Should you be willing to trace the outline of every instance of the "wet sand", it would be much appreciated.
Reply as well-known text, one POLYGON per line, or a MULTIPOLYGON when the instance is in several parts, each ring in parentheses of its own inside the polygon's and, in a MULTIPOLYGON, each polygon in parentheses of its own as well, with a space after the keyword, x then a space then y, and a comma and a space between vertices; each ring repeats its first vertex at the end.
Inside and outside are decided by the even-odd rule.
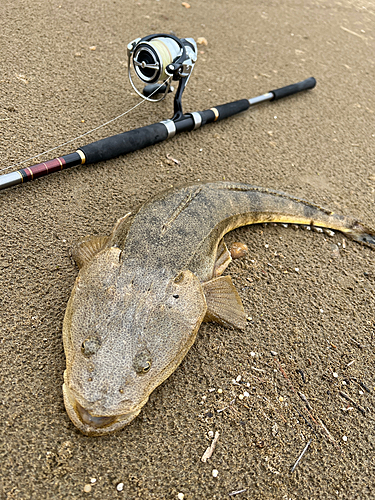
MULTIPOLYGON (((0 375, 1 435, 0 446, 0 499, 177 499, 180 492, 189 499, 372 499, 375 486, 374 380, 374 252, 342 237, 280 227, 246 227, 229 234, 225 240, 246 242, 250 255, 232 263, 228 270, 252 319, 243 333, 212 324, 203 325, 192 348, 176 372, 154 392, 138 418, 117 434, 96 438, 84 437, 71 423, 64 408, 61 386, 65 363, 61 331, 65 308, 78 270, 68 254, 72 243, 86 234, 107 234, 118 218, 168 186, 199 180, 234 180, 281 190, 374 224, 375 72, 375 7, 369 0, 260 2, 250 1, 190 2, 190 9, 172 0, 54 2, 5 1, 0 4, 1 63, 0 86, 0 169, 70 140, 129 109, 139 101, 127 82, 126 44, 134 38, 156 32, 173 32, 182 37, 206 38, 208 45, 199 45, 199 58, 183 99, 185 111, 197 111, 238 99, 249 98, 314 75, 318 82, 316 89, 278 102, 265 104, 234 118, 217 123, 128 156, 95 165, 77 167, 0 193, 1 353, 0 375), (200 459, 210 443, 209 430, 220 434, 214 453, 205 464, 200 459), (293 473, 291 468, 311 438, 311 444, 293 473), (180 161, 178 165, 167 159, 167 154, 180 161)), ((170 117, 173 109, 171 97, 157 105, 145 104, 109 126, 42 157, 46 161, 94 140, 170 117)))

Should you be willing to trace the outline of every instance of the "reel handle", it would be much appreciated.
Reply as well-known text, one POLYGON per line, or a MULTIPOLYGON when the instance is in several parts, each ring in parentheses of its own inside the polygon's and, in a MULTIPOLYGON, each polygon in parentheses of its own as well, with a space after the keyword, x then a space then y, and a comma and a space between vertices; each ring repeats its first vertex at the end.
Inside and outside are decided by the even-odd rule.
POLYGON ((311 89, 315 87, 316 81, 314 77, 311 77, 303 81, 293 84, 274 90, 270 91, 274 97, 270 100, 272 101, 295 94, 303 90, 311 89))
POLYGON ((164 94, 167 92, 171 92, 175 89, 173 87, 169 87, 165 84, 160 86, 161 85, 155 84, 149 84, 144 87, 143 91, 143 95, 147 97, 150 97, 151 95, 164 94), (158 89, 157 93, 155 91, 158 89))

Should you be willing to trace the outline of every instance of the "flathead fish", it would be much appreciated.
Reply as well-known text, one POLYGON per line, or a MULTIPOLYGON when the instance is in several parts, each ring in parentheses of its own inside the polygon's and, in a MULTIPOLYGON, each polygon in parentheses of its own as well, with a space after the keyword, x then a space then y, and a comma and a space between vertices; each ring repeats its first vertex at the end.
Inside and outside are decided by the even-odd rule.
POLYGON ((279 192, 239 183, 218 182, 203 184, 189 185, 161 193, 146 203, 134 214, 128 214, 118 220, 110 236, 86 238, 76 245, 72 252, 80 269, 66 311, 63 328, 63 336, 66 361, 63 390, 65 406, 72 421, 85 435, 102 435, 121 429, 138 415, 154 389, 174 372, 194 342, 202 321, 215 321, 227 326, 245 328, 246 316, 241 300, 229 276, 222 275, 232 258, 222 238, 226 233, 240 226, 266 222, 282 222, 324 227, 340 231, 352 239, 370 246, 375 246, 375 231, 353 218, 339 215, 308 202, 279 192))

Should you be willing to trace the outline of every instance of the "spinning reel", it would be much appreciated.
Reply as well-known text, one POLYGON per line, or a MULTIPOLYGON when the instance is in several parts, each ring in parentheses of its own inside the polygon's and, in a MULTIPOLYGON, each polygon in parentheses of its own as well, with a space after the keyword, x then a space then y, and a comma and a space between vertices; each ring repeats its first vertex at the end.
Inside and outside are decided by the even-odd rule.
POLYGON ((127 47, 128 59, 128 74, 131 85, 138 95, 144 99, 151 102, 158 102, 164 99, 169 93, 174 91, 171 81, 178 81, 179 85, 174 98, 174 112, 173 121, 177 121, 183 117, 181 98, 197 59, 197 46, 195 41, 191 38, 181 39, 173 35, 161 34, 154 34, 142 38, 138 38, 129 43, 127 47), (141 92, 135 85, 133 81, 131 72, 132 66, 138 78, 146 85, 141 92), (152 98, 154 95, 159 97, 152 98))

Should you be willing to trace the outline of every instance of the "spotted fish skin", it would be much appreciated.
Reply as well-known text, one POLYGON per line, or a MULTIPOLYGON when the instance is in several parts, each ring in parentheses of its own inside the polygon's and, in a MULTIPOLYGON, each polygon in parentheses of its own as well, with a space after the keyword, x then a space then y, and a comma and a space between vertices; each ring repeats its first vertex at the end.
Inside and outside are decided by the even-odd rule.
POLYGON ((138 415, 152 391, 174 372, 193 344, 202 321, 216 321, 227 326, 245 328, 246 316, 240 298, 228 276, 221 276, 232 259, 222 238, 226 233, 240 226, 266 222, 292 223, 323 227, 341 231, 354 240, 369 246, 375 246, 375 230, 352 218, 339 215, 306 201, 272 190, 239 183, 218 182, 188 185, 163 192, 144 204, 136 213, 127 215, 117 221, 111 235, 83 239, 73 248, 72 253, 80 269, 66 311, 63 328, 64 347, 66 356, 63 391, 66 409, 73 423, 85 434, 96 436, 116 431, 128 424, 138 415))

